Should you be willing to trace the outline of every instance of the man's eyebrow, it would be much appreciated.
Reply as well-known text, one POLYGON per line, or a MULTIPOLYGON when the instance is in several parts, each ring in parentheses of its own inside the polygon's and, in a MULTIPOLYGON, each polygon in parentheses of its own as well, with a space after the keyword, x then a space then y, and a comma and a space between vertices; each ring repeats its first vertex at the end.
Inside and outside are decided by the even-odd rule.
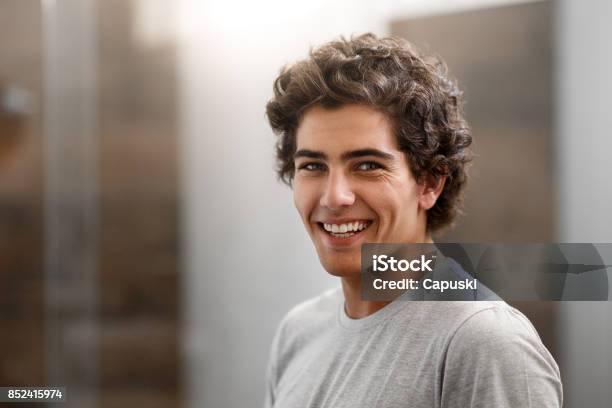
POLYGON ((304 157, 316 159, 326 159, 327 157, 324 153, 317 151, 310 150, 306 149, 299 149, 301 150, 297 150, 293 157, 295 159, 294 160, 301 157, 304 157))
POLYGON ((351 151, 342 154, 341 158, 343 161, 347 161, 351 159, 367 156, 372 156, 387 160, 393 160, 394 156, 390 154, 377 149, 369 148, 367 149, 363 149, 351 151))
MULTIPOLYGON (((345 152, 341 156, 341 161, 347 161, 356 158, 368 156, 372 156, 387 160, 393 160, 394 156, 390 154, 377 149, 370 148, 362 149, 345 152)), ((304 157, 308 158, 325 160, 327 157, 325 153, 319 151, 315 151, 307 149, 299 149, 293 156, 294 160, 298 158, 304 157)))

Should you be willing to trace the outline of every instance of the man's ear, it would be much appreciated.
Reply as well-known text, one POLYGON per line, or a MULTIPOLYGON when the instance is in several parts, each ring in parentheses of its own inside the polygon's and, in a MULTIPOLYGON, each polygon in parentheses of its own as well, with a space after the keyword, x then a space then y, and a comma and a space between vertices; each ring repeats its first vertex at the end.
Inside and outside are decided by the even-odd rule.
POLYGON ((442 192, 446 181, 446 176, 440 176, 436 177, 433 175, 429 174, 424 176, 422 180, 422 187, 421 194, 419 200, 419 206, 425 210, 431 209, 435 204, 438 198, 442 192))

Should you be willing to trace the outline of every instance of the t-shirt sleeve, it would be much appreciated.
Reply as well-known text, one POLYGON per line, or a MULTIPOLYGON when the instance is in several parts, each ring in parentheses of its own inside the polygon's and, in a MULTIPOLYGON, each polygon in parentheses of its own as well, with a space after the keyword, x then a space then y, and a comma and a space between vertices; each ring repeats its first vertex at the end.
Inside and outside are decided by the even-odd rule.
POLYGON ((558 366, 548 351, 541 342, 537 333, 527 318, 514 309, 501 307, 483 310, 473 315, 458 328, 449 342, 442 368, 441 408, 490 408, 519 407, 523 408, 562 407, 562 388, 558 366))

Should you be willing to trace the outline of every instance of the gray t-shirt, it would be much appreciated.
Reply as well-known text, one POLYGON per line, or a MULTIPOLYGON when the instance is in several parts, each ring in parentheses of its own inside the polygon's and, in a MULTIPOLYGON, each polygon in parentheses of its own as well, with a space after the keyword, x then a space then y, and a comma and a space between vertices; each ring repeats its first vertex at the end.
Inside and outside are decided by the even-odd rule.
POLYGON ((266 407, 284 408, 331 407, 338 408, 455 407, 459 408, 556 407, 562 407, 562 387, 557 364, 542 343, 536 331, 525 316, 502 301, 395 301, 373 314, 361 319, 351 319, 345 314, 343 291, 338 287, 293 308, 282 321, 273 341, 267 376, 266 407))

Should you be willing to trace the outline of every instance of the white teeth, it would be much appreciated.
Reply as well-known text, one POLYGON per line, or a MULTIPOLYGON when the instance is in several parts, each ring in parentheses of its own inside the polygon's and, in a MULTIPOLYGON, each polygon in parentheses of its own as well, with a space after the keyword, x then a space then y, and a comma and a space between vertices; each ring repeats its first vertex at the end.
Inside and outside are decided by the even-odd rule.
POLYGON ((341 237, 353 235, 354 234, 346 234, 353 232, 361 231, 368 226, 368 222, 357 221, 352 223, 338 224, 330 224, 324 223, 323 226, 325 230, 334 234, 342 234, 341 237))

